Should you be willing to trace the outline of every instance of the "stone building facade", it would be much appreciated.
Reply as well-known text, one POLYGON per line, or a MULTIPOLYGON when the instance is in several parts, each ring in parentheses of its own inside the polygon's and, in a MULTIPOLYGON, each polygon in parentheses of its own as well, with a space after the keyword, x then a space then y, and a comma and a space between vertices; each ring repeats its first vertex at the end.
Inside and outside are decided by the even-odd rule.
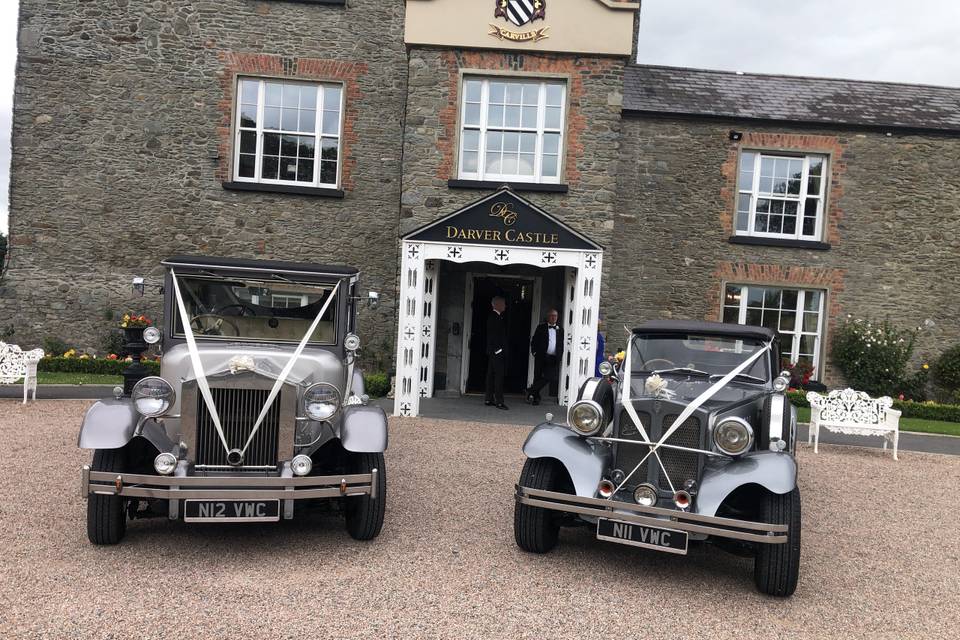
MULTIPOLYGON (((579 338, 590 340, 602 312, 610 347, 622 340, 623 327, 662 317, 777 323, 793 343, 793 355, 810 359, 822 379, 838 381, 828 359, 830 333, 847 313, 921 325, 918 358, 960 338, 953 310, 960 305, 960 114, 960 89, 748 75, 634 65, 639 4, 617 0, 464 3, 453 0, 315 0, 174 0, 158 3, 112 0, 68 4, 21 0, 11 191, 10 247, 0 289, 0 329, 13 327, 17 342, 29 345, 51 336, 94 351, 118 314, 130 308, 161 315, 158 295, 134 296, 129 283, 135 275, 157 283, 162 257, 191 253, 351 264, 362 268, 364 286, 381 293, 382 305, 360 320, 369 353, 390 368, 404 352, 404 261, 409 235, 506 187, 552 225, 573 230, 603 249, 597 295, 584 308, 579 338), (297 142, 287 150, 269 150, 272 138, 297 142)), ((429 318, 431 337, 416 344, 431 351, 421 392, 459 394, 476 388, 467 330, 481 291, 509 290, 534 321, 550 307, 573 311, 569 291, 583 255, 564 266, 460 259, 457 244, 446 259, 423 265, 438 280, 437 311, 429 318)))

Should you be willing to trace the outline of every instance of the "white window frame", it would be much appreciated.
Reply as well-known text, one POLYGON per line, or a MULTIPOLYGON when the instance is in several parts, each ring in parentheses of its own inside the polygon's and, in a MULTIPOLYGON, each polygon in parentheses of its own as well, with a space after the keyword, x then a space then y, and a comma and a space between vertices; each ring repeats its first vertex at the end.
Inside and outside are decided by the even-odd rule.
MULTIPOLYGON (((568 82, 561 78, 486 76, 470 75, 462 77, 460 88, 460 107, 458 151, 458 178, 469 180, 560 184, 564 171, 564 151, 567 108, 568 82), (490 83, 523 84, 538 84, 540 88, 538 96, 534 172, 532 176, 515 174, 489 173, 485 172, 488 125, 489 91, 490 83), (543 146, 544 133, 559 134, 557 158, 557 176, 542 176, 543 146), (547 85, 559 85, 562 89, 560 104, 560 128, 545 128, 547 85), (467 104, 465 86, 468 81, 479 81, 481 85, 480 120, 478 125, 466 125, 467 104), (464 130, 478 131, 479 135, 477 167, 476 173, 464 171, 464 130)), ((530 128, 504 126, 493 130, 505 132, 534 133, 530 128)))
POLYGON ((757 149, 743 149, 740 154, 736 180, 736 197, 734 205, 734 235, 741 236, 818 241, 822 238, 825 214, 826 188, 831 157, 826 153, 811 153, 803 154, 757 149), (795 160, 799 158, 803 161, 799 195, 795 197, 789 196, 784 197, 761 195, 759 190, 760 178, 760 170, 763 158, 795 160), (798 202, 796 229, 794 233, 776 233, 755 231, 755 226, 757 203, 760 198, 766 199, 798 202), (803 234, 804 207, 808 198, 817 198, 817 209, 814 233, 810 235, 803 234), (808 194, 810 160, 816 157, 823 160, 820 178, 820 190, 818 194, 808 194), (755 154, 751 186, 749 190, 741 189, 740 177, 744 164, 744 154, 755 154), (747 230, 737 229, 740 195, 749 195, 750 201, 747 230))
POLYGON ((829 291, 822 289, 807 289, 775 284, 745 284, 734 282, 728 282, 724 284, 721 302, 721 320, 723 319, 725 310, 733 305, 726 305, 726 296, 727 288, 732 286, 741 288, 737 324, 746 324, 748 293, 749 288, 778 289, 782 291, 794 291, 798 292, 796 305, 794 331, 780 331, 778 326, 777 332, 782 338, 788 335, 792 337, 790 343, 782 354, 788 356, 791 364, 795 364, 799 357, 800 344, 802 336, 814 336, 813 365, 812 377, 818 377, 820 373, 821 349, 823 342, 823 333, 825 301, 829 291), (803 330, 803 317, 806 297, 810 293, 820 293, 819 306, 817 310, 817 328, 815 333, 803 330))
POLYGON ((306 187, 311 188, 339 188, 344 159, 342 142, 343 138, 344 112, 346 86, 339 82, 313 82, 270 77, 238 76, 235 82, 234 140, 232 177, 235 182, 306 187), (315 139, 313 178, 311 182, 261 178, 263 158, 263 142, 265 133, 284 135, 309 136, 312 132, 296 132, 279 129, 268 129, 264 128, 265 84, 271 82, 314 87, 317 92, 315 126, 312 134, 315 139), (241 83, 246 80, 258 81, 257 108, 257 120, 256 127, 243 127, 241 117, 242 106, 241 83), (340 103, 338 107, 338 124, 336 134, 323 133, 324 87, 339 87, 340 103), (254 177, 240 177, 241 134, 245 131, 255 131, 257 138, 254 177), (320 181, 322 144, 324 139, 337 141, 337 169, 334 181, 326 183, 320 181))

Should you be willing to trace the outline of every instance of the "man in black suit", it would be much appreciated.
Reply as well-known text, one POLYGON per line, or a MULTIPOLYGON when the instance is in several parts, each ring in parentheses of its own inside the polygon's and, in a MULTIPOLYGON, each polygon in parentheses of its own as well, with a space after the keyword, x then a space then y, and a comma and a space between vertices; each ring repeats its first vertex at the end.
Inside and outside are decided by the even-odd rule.
POLYGON ((534 357, 534 381, 527 391, 527 402, 536 405, 540 404, 540 391, 550 383, 558 380, 559 366, 563 348, 563 330, 558 324, 558 312, 554 309, 550 309, 547 314, 547 322, 539 324, 531 341, 531 352, 534 357))
POLYGON ((503 391, 507 352, 507 332, 505 319, 503 315, 506 307, 505 299, 501 296, 496 296, 491 300, 492 310, 487 319, 486 336, 486 353, 488 357, 488 364, 486 378, 485 404, 505 410, 509 408, 504 403, 503 391))

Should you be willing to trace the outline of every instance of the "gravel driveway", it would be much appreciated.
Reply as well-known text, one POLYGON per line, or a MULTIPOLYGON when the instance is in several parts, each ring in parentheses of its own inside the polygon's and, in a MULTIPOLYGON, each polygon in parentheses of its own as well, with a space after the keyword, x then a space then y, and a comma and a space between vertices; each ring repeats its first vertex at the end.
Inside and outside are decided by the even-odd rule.
POLYGON ((372 543, 353 542, 337 519, 317 513, 305 519, 266 525, 187 525, 156 519, 131 522, 126 539, 119 547, 93 548, 85 538, 85 504, 79 495, 79 469, 89 456, 75 447, 78 424, 89 401, 46 401, 24 407, 13 401, 0 401, 0 551, 0 637, 191 638, 336 638, 359 637, 521 638, 832 637, 960 637, 960 457, 902 452, 899 464, 877 450, 824 446, 816 457, 804 444, 799 451, 804 518, 801 579, 795 596, 782 602, 754 592, 751 561, 698 546, 686 558, 595 541, 589 529, 566 530, 556 551, 543 557, 522 553, 512 541, 513 488, 523 461, 520 450, 527 428, 425 420, 391 421, 391 445, 387 454, 389 499, 384 533, 372 543), (56 471, 39 472, 39 463, 56 471))

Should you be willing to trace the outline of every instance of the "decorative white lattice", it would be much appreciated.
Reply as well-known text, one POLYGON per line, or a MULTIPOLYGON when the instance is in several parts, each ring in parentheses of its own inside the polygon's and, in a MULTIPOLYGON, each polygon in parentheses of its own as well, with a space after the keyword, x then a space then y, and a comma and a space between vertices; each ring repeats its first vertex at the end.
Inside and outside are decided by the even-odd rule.
POLYGON ((31 364, 35 373, 37 362, 44 357, 44 352, 41 348, 23 352, 19 346, 0 342, 0 384, 12 384, 25 377, 31 364))
POLYGON ((886 411, 892 407, 893 402, 890 397, 871 398, 867 393, 848 388, 843 390, 834 390, 824 396, 815 392, 808 392, 807 397, 812 407, 820 408, 819 417, 822 422, 839 423, 851 423, 871 425, 882 424, 886 419, 886 411))

